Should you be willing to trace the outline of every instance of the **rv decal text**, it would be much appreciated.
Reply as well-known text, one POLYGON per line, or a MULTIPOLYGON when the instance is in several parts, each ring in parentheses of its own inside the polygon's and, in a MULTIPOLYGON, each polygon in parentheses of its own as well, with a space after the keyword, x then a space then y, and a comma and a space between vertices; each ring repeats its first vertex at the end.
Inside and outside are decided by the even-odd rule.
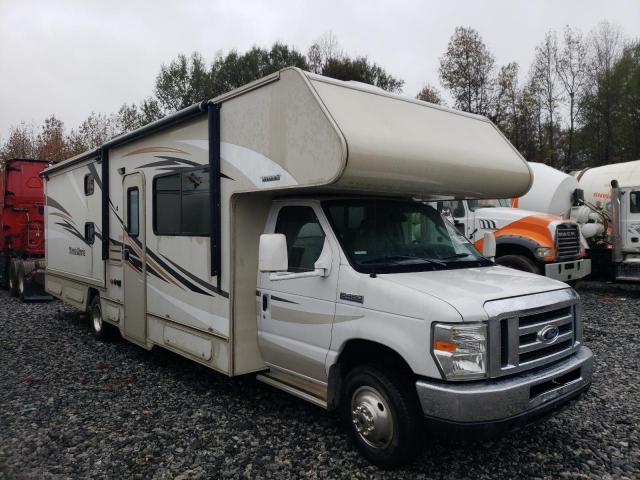
POLYGON ((82 256, 86 256, 86 250, 81 248, 68 247, 70 256, 71 255, 82 256))

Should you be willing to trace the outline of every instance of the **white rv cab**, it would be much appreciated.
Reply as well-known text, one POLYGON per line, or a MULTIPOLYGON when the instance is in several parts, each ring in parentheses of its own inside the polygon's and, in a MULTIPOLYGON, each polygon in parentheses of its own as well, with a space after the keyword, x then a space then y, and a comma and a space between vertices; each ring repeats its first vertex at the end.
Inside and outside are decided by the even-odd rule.
POLYGON ((230 376, 255 373, 262 381, 329 410, 341 409, 355 447, 370 460, 387 468, 408 460, 418 452, 425 420, 449 428, 495 428, 528 421, 552 410, 586 390, 591 382, 592 353, 583 345, 579 298, 565 283, 495 265, 489 258, 496 252, 488 235, 483 255, 425 201, 456 198, 503 198, 524 194, 531 182, 530 170, 519 154, 487 119, 291 69, 286 69, 220 97, 185 110, 46 170, 47 291, 68 303, 89 312, 98 338, 116 329, 123 337, 145 348, 163 347, 230 376))

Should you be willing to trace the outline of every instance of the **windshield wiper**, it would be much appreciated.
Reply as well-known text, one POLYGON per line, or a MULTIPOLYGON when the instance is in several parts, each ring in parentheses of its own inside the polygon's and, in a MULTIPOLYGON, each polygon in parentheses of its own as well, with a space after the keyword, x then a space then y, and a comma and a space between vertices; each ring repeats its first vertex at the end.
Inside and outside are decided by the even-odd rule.
POLYGON ((435 259, 431 259, 422 257, 402 255, 386 255, 384 256, 378 257, 360 262, 361 264, 365 264, 380 263, 387 261, 402 260, 417 260, 425 263, 429 263, 436 264, 441 266, 446 267, 445 263, 435 259))
POLYGON ((471 256, 471 254, 469 253, 458 253, 445 257, 439 258, 439 260, 449 260, 457 258, 461 258, 469 256, 471 256))

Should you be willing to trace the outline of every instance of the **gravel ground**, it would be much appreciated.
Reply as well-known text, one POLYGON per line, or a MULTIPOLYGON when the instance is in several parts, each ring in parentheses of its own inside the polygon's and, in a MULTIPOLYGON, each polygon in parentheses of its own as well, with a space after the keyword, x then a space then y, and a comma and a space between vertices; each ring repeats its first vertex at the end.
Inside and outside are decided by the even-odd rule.
POLYGON ((637 380, 640 367, 640 290, 603 288, 597 284, 586 284, 581 292, 585 310, 585 339, 596 355, 594 387, 576 404, 540 426, 483 442, 432 440, 416 463, 396 472, 383 472, 368 464, 349 447, 336 416, 255 381, 252 377, 229 379, 160 349, 148 352, 123 341, 103 344, 94 340, 87 321, 59 302, 24 305, 0 291, 0 478, 303 478, 594 478, 640 478, 640 388, 637 380))

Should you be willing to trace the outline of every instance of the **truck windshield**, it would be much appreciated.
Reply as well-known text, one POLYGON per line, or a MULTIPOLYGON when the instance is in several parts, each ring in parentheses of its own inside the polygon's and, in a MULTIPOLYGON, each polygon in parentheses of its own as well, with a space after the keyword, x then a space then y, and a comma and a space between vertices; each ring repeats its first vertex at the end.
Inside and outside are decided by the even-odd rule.
POLYGON ((418 202, 386 199, 342 199, 323 202, 323 207, 341 244, 352 265, 356 270, 367 273, 389 273, 475 267, 493 265, 490 261, 481 256, 471 243, 462 235, 432 207, 418 202))
POLYGON ((471 199, 467 201, 470 210, 474 211, 477 209, 484 208, 507 207, 507 208, 511 207, 510 201, 507 199, 483 199, 479 200, 475 199, 471 199))

